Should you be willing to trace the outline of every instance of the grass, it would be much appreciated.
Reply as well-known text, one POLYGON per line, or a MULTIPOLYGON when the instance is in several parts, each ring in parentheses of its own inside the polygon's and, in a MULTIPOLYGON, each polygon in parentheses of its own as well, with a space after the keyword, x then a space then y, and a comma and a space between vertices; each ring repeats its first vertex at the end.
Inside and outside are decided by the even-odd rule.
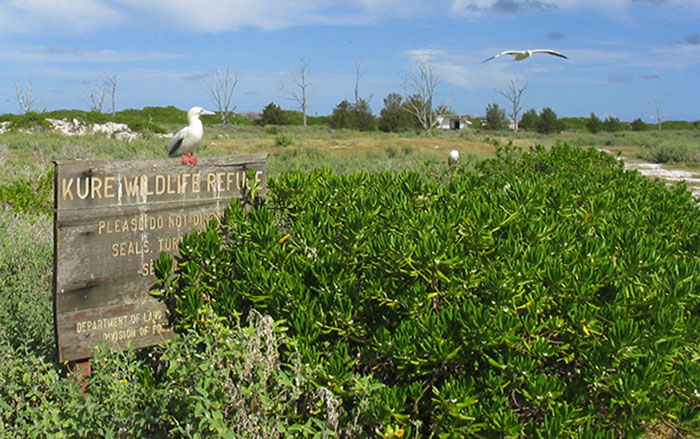
MULTIPOLYGON (((565 142, 575 146, 601 148, 622 156, 628 162, 649 161, 672 164, 692 172, 700 172, 700 131, 691 130, 596 133, 569 131, 548 135, 529 132, 496 132, 472 129, 461 132, 405 133, 362 132, 350 130, 334 130, 322 125, 269 127, 249 125, 216 125, 209 121, 202 144, 197 152, 197 156, 217 156, 241 153, 269 152, 268 171, 271 177, 290 169, 309 169, 319 166, 329 166, 339 172, 413 169, 418 171, 426 162, 433 166, 443 166, 450 150, 458 149, 463 162, 474 162, 494 155, 497 145, 509 145, 526 148, 536 145, 550 147, 558 142, 565 142)), ((25 193, 36 186, 31 182, 44 180, 53 167, 52 161, 62 159, 129 159, 166 157, 170 137, 146 131, 140 138, 128 143, 97 134, 78 137, 69 137, 46 131, 29 133, 11 130, 0 135, 0 189, 0 205, 4 205, 8 193, 25 193)), ((184 112, 176 109, 154 109, 154 113, 165 132, 176 132, 185 122, 184 112)), ((148 109, 138 111, 151 114, 148 109)))
MULTIPOLYGON (((442 167, 450 150, 457 149, 464 161, 477 161, 494 155, 497 145, 511 145, 526 148, 536 145, 550 147, 558 142, 565 142, 575 146, 601 148, 615 154, 619 153, 628 161, 650 161, 673 162, 675 166, 684 166, 686 170, 700 172, 700 132, 692 130, 597 133, 570 131, 548 135, 529 132, 496 132, 473 129, 460 132, 406 133, 362 132, 350 130, 334 130, 322 125, 269 127, 249 125, 218 125, 206 120, 205 136, 197 156, 217 156, 241 153, 269 152, 268 172, 272 177, 292 168, 307 169, 322 165, 331 167, 340 172, 412 169, 421 169, 424 163, 442 167)), ((69 137, 46 131, 30 133, 13 130, 0 134, 0 188, 13 186, 22 190, 33 187, 26 182, 39 181, 53 168, 52 161, 60 159, 129 159, 165 157, 169 143, 169 137, 146 131, 140 138, 128 143, 97 134, 79 137, 69 137)), ((148 109, 138 110, 152 117, 169 133, 176 132, 185 122, 185 113, 176 109, 148 109)), ((0 190, 0 205, 7 204, 3 202, 3 190, 0 190)))

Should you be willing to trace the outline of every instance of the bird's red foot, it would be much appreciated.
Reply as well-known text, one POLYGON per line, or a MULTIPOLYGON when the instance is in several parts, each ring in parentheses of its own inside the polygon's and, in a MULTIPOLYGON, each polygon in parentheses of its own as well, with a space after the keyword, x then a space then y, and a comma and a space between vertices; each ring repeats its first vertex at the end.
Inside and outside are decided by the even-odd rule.
POLYGON ((182 156, 182 164, 184 165, 191 164, 192 166, 196 166, 197 164, 197 160, 195 156, 193 155, 188 156, 184 154, 182 156))

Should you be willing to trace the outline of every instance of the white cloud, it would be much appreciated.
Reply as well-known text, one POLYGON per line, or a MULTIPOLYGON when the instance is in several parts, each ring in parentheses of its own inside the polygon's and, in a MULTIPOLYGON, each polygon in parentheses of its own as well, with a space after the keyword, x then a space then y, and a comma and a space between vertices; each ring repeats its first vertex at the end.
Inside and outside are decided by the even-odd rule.
POLYGON ((478 54, 471 52, 459 52, 452 48, 451 50, 435 49, 415 49, 406 53, 413 63, 427 61, 433 66, 434 73, 444 83, 467 89, 474 89, 484 87, 492 87, 494 83, 507 82, 509 75, 500 68, 482 64, 478 54))
POLYGON ((115 0, 124 6, 160 17, 160 23, 190 31, 215 32, 237 30, 243 27, 256 27, 267 30, 315 24, 355 24, 365 22, 362 17, 366 15, 366 7, 357 7, 356 3, 339 0, 328 0, 321 2, 310 0, 270 0, 266 1, 252 0, 171 0, 167 2, 160 0, 115 0))
POLYGON ((58 31, 62 33, 81 32, 93 30, 121 23, 124 18, 119 12, 102 0, 11 0, 0 3, 0 26, 4 32, 10 32, 23 34, 28 33, 45 33, 58 31))
POLYGON ((247 27, 269 30, 310 25, 360 25, 400 17, 422 17, 428 15, 453 15, 472 18, 495 14, 512 14, 586 8, 601 13, 625 16, 631 8, 645 5, 651 7, 685 7, 697 9, 697 4, 690 0, 326 0, 131 0, 5 0, 0 5, 0 33, 41 34, 70 34, 128 25, 136 25, 180 29, 185 31, 208 32, 232 31, 247 27))

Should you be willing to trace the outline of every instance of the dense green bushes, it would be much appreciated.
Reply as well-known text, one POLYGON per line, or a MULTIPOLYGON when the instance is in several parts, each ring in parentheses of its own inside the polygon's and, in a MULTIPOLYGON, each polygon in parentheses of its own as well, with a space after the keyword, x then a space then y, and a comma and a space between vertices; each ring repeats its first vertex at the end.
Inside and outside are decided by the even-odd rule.
MULTIPOLYGON (((263 312, 284 323, 295 349, 281 348, 281 362, 291 364, 298 354, 304 364, 315 365, 315 385, 329 389, 338 406, 341 437, 461 437, 639 437, 646 423, 667 422, 682 431, 699 431, 700 385, 699 347, 700 219, 697 207, 683 186, 673 191, 625 170, 614 158, 599 152, 558 145, 548 152, 539 147, 526 154, 504 149, 497 159, 481 163, 478 173, 455 170, 444 178, 431 173, 387 173, 338 176, 328 171, 292 172, 270 182, 269 204, 246 211, 234 204, 220 227, 213 222, 206 231, 185 237, 176 276, 164 288, 182 329, 207 331, 215 314, 221 324, 235 328, 240 317, 263 312)), ((167 257, 158 265, 163 279, 170 271, 167 257)), ((223 377, 237 376, 231 369, 223 377)))
MULTIPOLYGON (((0 437, 253 437, 413 437, 636 437, 645 425, 667 423, 687 438, 699 434, 700 386, 698 341, 700 224, 696 204, 682 186, 674 190, 623 170, 620 163, 603 153, 558 145, 550 153, 539 147, 529 153, 507 150, 473 170, 411 166, 422 171, 336 174, 327 170, 287 172, 269 181, 268 204, 245 211, 234 205, 221 226, 213 222, 205 233, 189 235, 183 243, 177 274, 168 283, 166 298, 172 301, 181 337, 164 347, 120 353, 99 349, 94 361, 86 399, 80 392, 80 382, 65 378, 65 367, 54 363, 50 288, 51 266, 50 218, 0 210, 0 333, 0 437)), ((290 163, 319 161, 288 147, 278 159, 290 163)), ((395 148, 387 156, 418 163, 417 155, 395 148)), ((163 278, 169 264, 160 263, 163 278)))

